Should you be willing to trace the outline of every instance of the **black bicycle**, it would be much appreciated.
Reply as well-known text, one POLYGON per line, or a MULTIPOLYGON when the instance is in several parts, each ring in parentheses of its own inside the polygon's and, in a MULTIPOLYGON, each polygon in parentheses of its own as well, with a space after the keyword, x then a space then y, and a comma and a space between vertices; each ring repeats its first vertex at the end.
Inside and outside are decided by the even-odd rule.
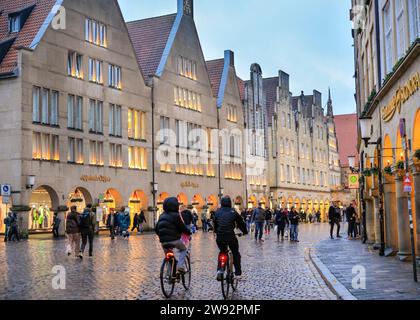
POLYGON ((191 270, 190 253, 189 249, 185 261, 185 273, 181 274, 177 272, 177 266, 178 262, 173 251, 175 247, 171 245, 164 248, 166 251, 165 258, 162 264, 160 274, 160 279, 162 292, 164 296, 168 299, 172 297, 174 290, 176 284, 182 282, 183 287, 187 292, 190 288, 191 282, 191 270))
MULTIPOLYGON (((238 284, 239 282, 237 278, 235 278, 234 270, 233 255, 229 249, 225 252, 220 252, 218 258, 218 266, 217 279, 221 284, 222 293, 225 300, 229 299, 229 294, 231 288, 232 292, 236 292, 238 288, 238 284)), ((242 234, 237 234, 238 238, 242 236, 242 234)))

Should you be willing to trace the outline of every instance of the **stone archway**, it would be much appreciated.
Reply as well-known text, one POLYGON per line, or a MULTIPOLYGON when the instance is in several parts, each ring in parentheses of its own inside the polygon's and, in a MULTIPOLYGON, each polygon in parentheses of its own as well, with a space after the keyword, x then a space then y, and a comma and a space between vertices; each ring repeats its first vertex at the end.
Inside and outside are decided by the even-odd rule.
POLYGON ((240 211, 244 208, 244 204, 243 199, 241 196, 237 196, 235 199, 234 204, 235 208, 240 211))
POLYGON ((179 205, 186 205, 187 207, 188 203, 188 198, 185 193, 180 193, 181 194, 178 194, 177 198, 179 203, 181 204, 179 205))
POLYGON ((142 190, 134 190, 130 196, 128 205, 130 209, 131 226, 129 227, 132 228, 134 220, 134 216, 141 213, 142 210, 143 212, 147 209, 148 205, 148 199, 146 193, 142 190))
POLYGON ((209 210, 212 211, 216 210, 218 206, 218 197, 215 195, 211 195, 207 197, 207 205, 209 210))

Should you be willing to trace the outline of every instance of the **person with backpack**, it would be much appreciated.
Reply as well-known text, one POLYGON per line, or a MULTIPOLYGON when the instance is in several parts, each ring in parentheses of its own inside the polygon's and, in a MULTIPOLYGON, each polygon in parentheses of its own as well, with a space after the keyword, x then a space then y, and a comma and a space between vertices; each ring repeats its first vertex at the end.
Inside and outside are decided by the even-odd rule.
POLYGON ((270 209, 267 209, 265 212, 265 233, 266 235, 270 235, 271 229, 272 217, 272 213, 270 209))
POLYGON ((128 240, 130 235, 129 231, 128 230, 131 223, 130 214, 129 209, 122 208, 120 215, 121 213, 119 224, 120 231, 124 238, 124 239, 128 240))
POLYGON ((89 257, 93 257, 93 243, 96 224, 96 218, 94 213, 92 210, 92 205, 88 204, 86 208, 83 212, 80 217, 80 228, 82 240, 81 252, 80 256, 83 260, 83 255, 88 241, 89 239, 89 257))
POLYGON ((259 207, 254 210, 252 218, 252 221, 255 225, 255 238, 256 242, 258 240, 262 242, 264 241, 262 237, 263 237, 265 218, 265 210, 263 209, 261 204, 259 204, 259 207))
POLYGON ((79 257, 82 261, 83 257, 81 254, 80 247, 80 217, 76 206, 72 206, 70 213, 67 214, 66 221, 66 232, 68 244, 67 245, 67 254, 69 257, 73 251, 75 257, 79 257))

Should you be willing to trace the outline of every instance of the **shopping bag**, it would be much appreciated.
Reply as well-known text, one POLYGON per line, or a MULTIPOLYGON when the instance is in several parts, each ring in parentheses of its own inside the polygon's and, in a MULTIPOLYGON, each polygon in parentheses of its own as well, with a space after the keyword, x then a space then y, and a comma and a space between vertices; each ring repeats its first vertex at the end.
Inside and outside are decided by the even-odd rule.
POLYGON ((274 230, 275 233, 277 233, 278 227, 279 226, 275 225, 274 230))

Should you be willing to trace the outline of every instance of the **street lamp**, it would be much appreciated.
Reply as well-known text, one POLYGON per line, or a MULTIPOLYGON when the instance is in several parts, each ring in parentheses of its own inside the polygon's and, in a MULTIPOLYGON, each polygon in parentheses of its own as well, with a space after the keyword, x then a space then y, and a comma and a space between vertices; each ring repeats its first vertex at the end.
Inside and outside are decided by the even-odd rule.
POLYGON ((361 132, 361 138, 365 143, 365 149, 370 145, 376 145, 378 165, 379 195, 379 209, 380 227, 380 231, 381 245, 379 253, 380 256, 385 256, 385 235, 384 212, 384 205, 383 201, 384 189, 383 183, 382 164, 382 137, 379 137, 376 142, 370 142, 372 133, 372 118, 365 117, 359 119, 360 126, 361 132))

